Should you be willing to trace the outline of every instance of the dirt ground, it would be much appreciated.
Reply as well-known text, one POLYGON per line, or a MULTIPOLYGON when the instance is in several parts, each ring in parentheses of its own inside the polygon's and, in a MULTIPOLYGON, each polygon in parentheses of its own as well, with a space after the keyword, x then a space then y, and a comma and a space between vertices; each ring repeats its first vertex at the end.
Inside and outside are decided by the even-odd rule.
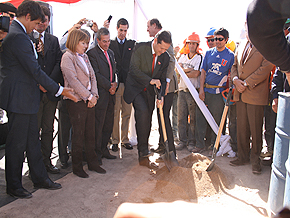
MULTIPOLYGON (((13 200, 2 191, 0 197, 0 201, 4 199, 10 203, 5 203, 0 209, 0 217, 95 217, 100 218, 113 217, 119 205, 125 202, 140 203, 172 202, 176 201, 189 202, 186 204, 168 208, 166 217, 195 217, 199 215, 205 217, 267 217, 267 201, 270 177, 270 166, 262 166, 262 175, 252 175, 251 165, 236 167, 229 166, 229 161, 234 158, 216 157, 215 168, 209 173, 204 170, 210 162, 206 157, 208 153, 207 151, 200 155, 193 155, 185 149, 177 152, 180 166, 172 169, 170 174, 164 164, 160 162, 160 169, 155 172, 138 165, 137 156, 137 149, 135 145, 133 150, 122 149, 123 155, 122 159, 111 160, 103 159, 103 167, 108 172, 103 175, 88 170, 86 164, 84 168, 89 175, 87 179, 79 178, 71 173, 71 166, 67 169, 62 171, 63 177, 58 179, 54 175, 50 175, 52 179, 62 184, 63 189, 50 191, 42 189, 35 191, 27 176, 23 176, 24 186, 30 191, 34 191, 32 199, 23 199, 13 200)), ((157 127, 153 124, 149 143, 155 147, 158 143, 158 134, 157 127)), ((0 161, 0 169, 1 185, 5 188, 3 165, 4 167, 4 156, 0 161)), ((58 165, 57 158, 52 159, 58 165)), ((27 170, 27 165, 23 171, 27 170)), ((112 152, 112 154, 120 154, 112 152)))

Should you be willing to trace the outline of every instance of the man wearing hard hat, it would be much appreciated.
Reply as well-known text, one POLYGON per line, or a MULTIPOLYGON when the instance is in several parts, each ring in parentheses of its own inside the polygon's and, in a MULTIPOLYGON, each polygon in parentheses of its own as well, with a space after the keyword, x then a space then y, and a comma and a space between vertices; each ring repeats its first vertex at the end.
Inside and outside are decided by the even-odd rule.
MULTIPOLYGON (((176 147, 177 150, 182 150, 188 143, 188 149, 191 153, 195 145, 195 136, 194 138, 195 130, 195 119, 196 103, 189 91, 182 78, 181 79, 179 85, 179 92, 177 106, 178 104, 178 123, 179 143, 176 147), (188 118, 188 114, 190 117, 190 128, 187 132, 188 118)), ((191 82, 198 91, 200 87, 200 73, 203 56, 199 52, 200 36, 194 32, 184 41, 184 47, 180 50, 181 55, 178 61, 179 64, 188 77, 191 82)))

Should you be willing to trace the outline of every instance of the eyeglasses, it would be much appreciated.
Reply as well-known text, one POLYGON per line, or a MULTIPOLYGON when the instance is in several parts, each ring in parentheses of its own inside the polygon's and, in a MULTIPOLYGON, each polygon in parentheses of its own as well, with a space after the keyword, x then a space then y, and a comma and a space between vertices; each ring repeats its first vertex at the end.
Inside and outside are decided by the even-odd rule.
POLYGON ((213 38, 211 39, 207 39, 207 42, 214 42, 216 40, 213 38))
POLYGON ((222 41, 226 38, 219 38, 215 37, 214 40, 217 41, 222 41))

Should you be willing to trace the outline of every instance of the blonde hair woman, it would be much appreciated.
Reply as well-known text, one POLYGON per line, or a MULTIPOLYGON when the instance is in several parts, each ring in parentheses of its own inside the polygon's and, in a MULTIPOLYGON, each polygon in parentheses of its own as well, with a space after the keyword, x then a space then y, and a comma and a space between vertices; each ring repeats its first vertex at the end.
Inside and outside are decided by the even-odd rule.
POLYGON ((73 130, 72 141, 72 163, 73 173, 79 177, 86 178, 90 176, 83 170, 82 158, 83 156, 83 148, 84 148, 89 170, 104 174, 106 171, 99 166, 94 148, 95 148, 95 111, 94 107, 97 103, 98 95, 97 83, 94 71, 85 52, 88 48, 89 38, 87 34, 80 30, 74 30, 70 32, 65 46, 69 49, 64 54, 61 61, 61 69, 63 73, 65 87, 70 87, 74 89, 74 93, 78 98, 78 102, 76 103, 68 99, 66 101, 68 111, 73 130))

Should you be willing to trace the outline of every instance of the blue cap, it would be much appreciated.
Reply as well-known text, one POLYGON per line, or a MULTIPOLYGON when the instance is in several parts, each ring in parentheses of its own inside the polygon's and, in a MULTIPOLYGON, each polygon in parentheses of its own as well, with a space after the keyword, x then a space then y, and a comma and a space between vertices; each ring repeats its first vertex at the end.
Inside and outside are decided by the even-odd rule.
POLYGON ((206 37, 210 37, 214 35, 214 32, 217 30, 213 27, 211 27, 209 31, 210 32, 208 32, 206 37))

